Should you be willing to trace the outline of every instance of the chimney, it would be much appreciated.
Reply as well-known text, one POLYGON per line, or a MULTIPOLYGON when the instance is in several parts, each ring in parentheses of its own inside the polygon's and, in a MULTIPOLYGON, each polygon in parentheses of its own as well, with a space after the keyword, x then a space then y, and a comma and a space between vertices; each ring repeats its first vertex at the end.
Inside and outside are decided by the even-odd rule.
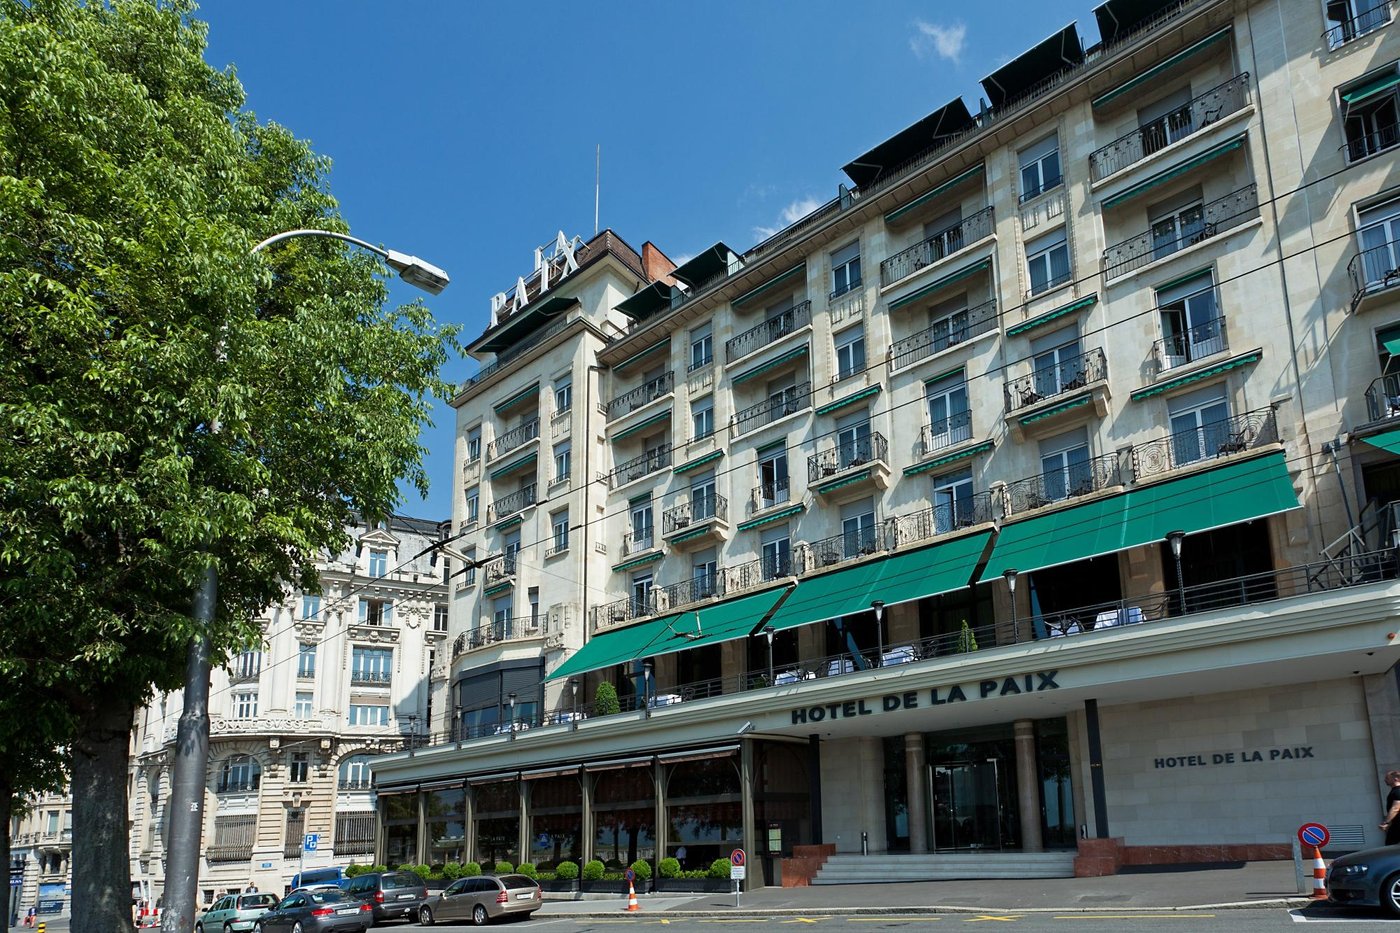
POLYGON ((676 285, 676 280, 669 274, 676 268, 676 264, 650 241, 646 241, 642 247, 642 260, 643 270, 648 283, 659 280, 668 285, 676 285))

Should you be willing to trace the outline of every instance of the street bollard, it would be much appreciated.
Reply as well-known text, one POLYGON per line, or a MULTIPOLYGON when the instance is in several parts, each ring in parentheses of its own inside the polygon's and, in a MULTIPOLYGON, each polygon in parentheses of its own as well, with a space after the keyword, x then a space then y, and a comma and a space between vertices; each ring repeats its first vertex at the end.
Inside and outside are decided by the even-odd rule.
POLYGON ((863 856, 869 856, 869 840, 867 831, 861 831, 861 851, 863 856))

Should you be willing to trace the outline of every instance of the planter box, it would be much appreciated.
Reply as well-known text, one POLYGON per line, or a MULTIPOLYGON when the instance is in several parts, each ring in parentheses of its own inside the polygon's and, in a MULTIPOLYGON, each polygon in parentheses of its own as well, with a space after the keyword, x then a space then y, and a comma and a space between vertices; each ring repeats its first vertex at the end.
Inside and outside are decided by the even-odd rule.
POLYGON ((727 893, 732 891, 732 882, 728 879, 701 878, 697 879, 675 878, 667 878, 655 880, 655 891, 663 893, 727 893))
MULTIPOLYGON (((624 880, 601 880, 597 881, 579 881, 579 890, 584 893, 591 893, 614 894, 626 898, 628 891, 628 883, 624 880)), ((643 892, 646 883, 637 883, 639 893, 643 892)))
POLYGON ((546 892, 564 893, 573 893, 579 891, 579 882, 577 879, 573 880, 541 880, 538 882, 542 890, 546 892))

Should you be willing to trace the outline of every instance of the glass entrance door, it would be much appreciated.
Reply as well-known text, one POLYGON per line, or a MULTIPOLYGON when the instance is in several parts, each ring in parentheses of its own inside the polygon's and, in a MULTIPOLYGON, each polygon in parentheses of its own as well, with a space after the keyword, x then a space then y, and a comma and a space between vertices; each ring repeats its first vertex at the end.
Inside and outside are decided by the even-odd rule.
POLYGON ((1003 847, 1002 819, 1003 793, 1000 761, 995 758, 975 761, 961 761, 929 766, 933 834, 932 847, 935 851, 974 850, 978 851, 999 850, 1003 847))

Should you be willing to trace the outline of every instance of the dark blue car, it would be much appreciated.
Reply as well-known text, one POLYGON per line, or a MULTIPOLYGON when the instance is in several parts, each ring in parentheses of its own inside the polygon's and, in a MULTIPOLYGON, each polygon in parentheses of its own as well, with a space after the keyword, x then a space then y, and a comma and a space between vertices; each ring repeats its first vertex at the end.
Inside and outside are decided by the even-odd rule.
POLYGON ((294 891, 256 921, 253 928, 254 933, 362 933, 373 925, 373 914, 370 906, 349 898, 337 889, 294 891))
POLYGON ((1400 917, 1400 845, 1370 849, 1344 855, 1334 860, 1328 870, 1326 884, 1329 901, 1340 905, 1381 906, 1394 916, 1400 917))

